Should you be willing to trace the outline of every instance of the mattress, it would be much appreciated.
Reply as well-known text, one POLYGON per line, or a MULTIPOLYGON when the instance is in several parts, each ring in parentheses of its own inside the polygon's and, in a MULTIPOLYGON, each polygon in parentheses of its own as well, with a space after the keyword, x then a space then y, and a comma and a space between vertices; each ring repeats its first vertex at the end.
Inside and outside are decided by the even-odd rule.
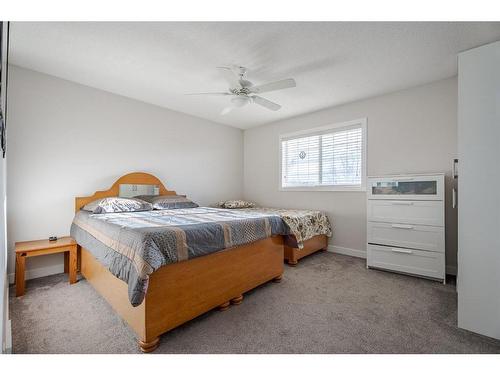
POLYGON ((128 294, 130 302, 134 306, 141 304, 147 291, 149 276, 162 266, 195 258, 233 247, 248 244, 275 235, 286 235, 290 233, 289 228, 277 214, 256 211, 223 209, 203 207, 198 208, 100 214, 94 214, 84 211, 77 212, 71 226, 71 235, 79 245, 86 249, 114 275, 128 284, 128 294))

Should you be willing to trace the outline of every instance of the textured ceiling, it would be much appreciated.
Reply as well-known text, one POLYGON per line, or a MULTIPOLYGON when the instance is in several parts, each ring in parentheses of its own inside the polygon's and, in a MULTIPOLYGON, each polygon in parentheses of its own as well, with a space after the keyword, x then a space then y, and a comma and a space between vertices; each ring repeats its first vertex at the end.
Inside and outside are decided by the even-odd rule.
POLYGON ((458 52, 500 39, 500 23, 409 23, 301 22, 267 23, 263 22, 159 23, 16 23, 11 24, 11 46, 10 63, 23 67, 210 120, 242 128, 248 128, 332 106, 453 76, 457 73, 456 56, 458 52), (225 91, 228 86, 214 67, 229 64, 238 64, 250 68, 248 78, 256 84, 291 77, 295 78, 298 87, 261 95, 284 106, 276 113, 255 105, 250 105, 223 116, 219 113, 229 102, 228 97, 200 97, 183 95, 190 92, 225 91))

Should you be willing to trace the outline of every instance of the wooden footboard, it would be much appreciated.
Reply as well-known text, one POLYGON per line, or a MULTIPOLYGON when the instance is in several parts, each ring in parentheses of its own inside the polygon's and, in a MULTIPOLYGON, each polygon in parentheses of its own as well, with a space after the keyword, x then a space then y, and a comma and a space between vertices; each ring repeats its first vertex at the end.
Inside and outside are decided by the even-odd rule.
POLYGON ((129 303, 127 284, 113 275, 94 258, 91 253, 82 248, 81 255, 81 272, 91 285, 98 291, 138 335, 140 348, 145 352, 153 351, 158 345, 160 335, 216 307, 227 308, 231 302, 235 304, 241 303, 244 293, 270 280, 280 281, 283 270, 283 237, 275 236, 246 245, 237 247, 186 261, 165 266, 151 274, 147 293, 144 301, 140 306, 134 307, 129 303))
POLYGON ((298 248, 297 242, 294 236, 286 236, 284 240, 284 257, 288 264, 292 266, 296 266, 298 264, 298 260, 306 256, 318 251, 323 250, 327 250, 328 244, 328 239, 326 235, 318 235, 304 242, 304 247, 301 249, 298 248))

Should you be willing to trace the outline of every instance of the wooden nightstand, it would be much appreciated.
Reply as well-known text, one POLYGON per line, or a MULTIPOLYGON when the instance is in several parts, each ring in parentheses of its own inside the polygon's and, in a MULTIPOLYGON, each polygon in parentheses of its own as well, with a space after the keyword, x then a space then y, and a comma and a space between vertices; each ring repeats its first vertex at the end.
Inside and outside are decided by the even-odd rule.
POLYGON ((22 296, 25 292, 25 258, 30 257, 65 252, 65 262, 64 269, 66 273, 69 273, 69 280, 70 284, 76 283, 77 265, 77 243, 70 237, 62 237, 55 241, 43 240, 19 242, 15 243, 16 263, 16 296, 22 296))

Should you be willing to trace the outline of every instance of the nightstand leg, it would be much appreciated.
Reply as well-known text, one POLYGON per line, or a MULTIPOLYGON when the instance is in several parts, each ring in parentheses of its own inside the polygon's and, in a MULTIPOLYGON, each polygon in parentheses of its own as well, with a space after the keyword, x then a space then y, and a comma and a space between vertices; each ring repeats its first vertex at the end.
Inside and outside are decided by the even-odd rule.
POLYGON ((72 284, 76 283, 77 269, 77 249, 75 245, 69 252, 69 260, 68 264, 69 270, 69 280, 70 284, 72 284))
POLYGON ((64 273, 69 273, 69 252, 64 252, 64 273))
POLYGON ((24 253, 19 253, 17 254, 16 255, 16 297, 18 297, 24 295, 25 291, 25 260, 26 258, 24 253))

